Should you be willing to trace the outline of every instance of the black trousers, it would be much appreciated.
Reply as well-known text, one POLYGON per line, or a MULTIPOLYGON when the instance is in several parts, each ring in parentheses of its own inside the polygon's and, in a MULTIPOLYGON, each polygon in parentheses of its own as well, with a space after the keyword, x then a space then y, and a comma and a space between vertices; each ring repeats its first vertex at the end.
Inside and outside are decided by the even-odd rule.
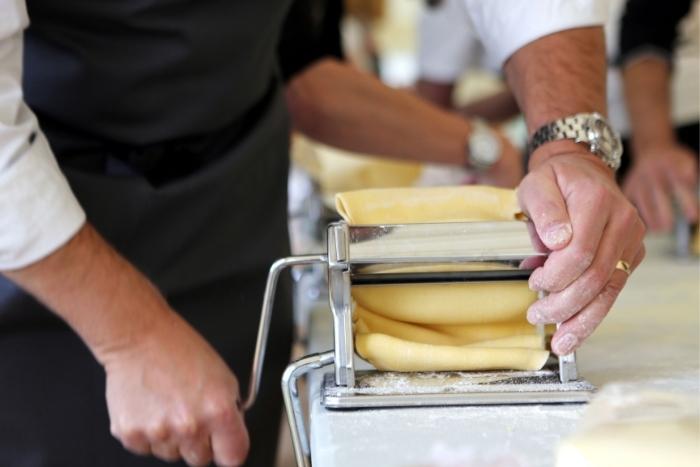
MULTIPOLYGON (((246 392, 268 266, 277 258, 288 255, 286 217, 287 141, 287 118, 276 87, 255 117, 256 125, 221 130, 220 135, 141 150, 82 145, 82 151, 63 150, 60 141, 77 141, 42 121, 72 187, 92 223, 110 243, 156 284, 172 306, 214 346, 238 377, 242 391, 246 392), (187 163, 164 175, 157 164, 171 168, 176 159, 187 163), (195 157, 201 164, 189 164, 195 157)), ((9 281, 0 278, 0 467, 127 467, 167 465, 159 460, 131 455, 110 434, 105 399, 105 375, 83 343, 66 325, 9 281)), ((261 393, 253 410, 245 415, 253 446, 247 465, 257 467, 273 466, 282 407, 280 378, 290 356, 292 323, 289 288, 282 282, 271 330, 261 393)))

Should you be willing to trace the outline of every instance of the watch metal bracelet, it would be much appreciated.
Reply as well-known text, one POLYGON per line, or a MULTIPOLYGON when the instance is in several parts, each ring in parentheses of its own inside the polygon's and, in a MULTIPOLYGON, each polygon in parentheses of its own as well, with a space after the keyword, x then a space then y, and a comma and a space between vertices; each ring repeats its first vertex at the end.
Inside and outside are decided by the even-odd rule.
POLYGON ((559 140, 570 139, 577 143, 586 143, 592 153, 599 157, 610 167, 616 170, 620 166, 621 152, 621 144, 618 136, 609 126, 604 118, 599 113, 582 113, 556 120, 544 125, 534 133, 527 147, 528 156, 545 143, 559 140))

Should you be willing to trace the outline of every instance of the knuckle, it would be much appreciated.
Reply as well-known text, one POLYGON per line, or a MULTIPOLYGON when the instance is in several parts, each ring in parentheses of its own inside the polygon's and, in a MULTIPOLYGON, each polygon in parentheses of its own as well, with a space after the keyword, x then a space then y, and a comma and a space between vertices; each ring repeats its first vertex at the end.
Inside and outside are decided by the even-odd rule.
POLYGON ((173 421, 172 426, 173 430, 178 437, 193 437, 198 431, 199 425, 196 420, 190 417, 185 418, 180 418, 173 421))
POLYGON ((611 302, 615 300, 624 287, 624 281, 619 281, 611 280, 605 287, 601 295, 604 300, 611 302))
POLYGON ((590 267, 593 262, 594 258, 594 253, 588 249, 581 246, 577 246, 572 248, 570 255, 573 266, 575 270, 582 271, 586 270, 590 267))
POLYGON ((205 412, 205 416, 212 421, 225 422, 232 419, 235 413, 235 406, 232 399, 228 397, 212 397, 207 402, 205 412))
POLYGON ((600 291, 604 288, 609 276, 605 271, 599 268, 589 270, 587 285, 591 290, 596 290, 600 291))
POLYGON ((168 428, 166 423, 162 420, 156 422, 151 425, 145 430, 145 434, 150 441, 154 442, 161 442, 166 440, 168 436, 168 428))

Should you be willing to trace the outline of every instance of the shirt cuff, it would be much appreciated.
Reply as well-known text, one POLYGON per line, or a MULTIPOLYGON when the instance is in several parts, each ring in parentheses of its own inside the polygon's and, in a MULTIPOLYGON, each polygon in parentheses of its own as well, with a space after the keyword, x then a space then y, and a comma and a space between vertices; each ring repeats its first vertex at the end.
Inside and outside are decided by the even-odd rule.
POLYGON ((547 35, 570 29, 594 26, 603 26, 607 18, 606 2, 594 0, 545 0, 529 1, 493 0, 486 1, 474 0, 466 0, 474 23, 488 52, 488 65, 499 70, 509 57, 527 44, 547 35))
POLYGON ((47 141, 42 133, 38 132, 34 141, 29 148, 7 167, 0 171, 0 270, 18 269, 40 260, 58 249, 77 233, 86 221, 86 216, 70 188, 54 157, 47 141))

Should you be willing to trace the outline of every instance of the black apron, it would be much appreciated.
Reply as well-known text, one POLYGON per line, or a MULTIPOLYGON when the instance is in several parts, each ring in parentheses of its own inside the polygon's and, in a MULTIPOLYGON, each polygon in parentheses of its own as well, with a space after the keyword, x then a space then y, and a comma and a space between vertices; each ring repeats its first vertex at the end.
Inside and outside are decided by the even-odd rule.
MULTIPOLYGON (((242 390, 246 390, 267 269, 274 259, 287 255, 286 198, 288 123, 274 63, 274 37, 234 44, 246 52, 229 57, 239 62, 216 71, 205 68, 196 53, 201 18, 179 7, 213 15, 220 8, 240 11, 227 26, 252 35, 251 14, 256 13, 261 34, 270 34, 283 17, 283 7, 272 12, 266 3, 212 0, 194 2, 105 0, 90 2, 33 2, 42 7, 29 13, 34 23, 27 36, 25 67, 27 101, 33 106, 74 191, 91 222, 104 237, 157 285, 174 309, 183 315, 220 353, 239 378, 242 390), (195 26, 174 38, 176 44, 192 33, 193 50, 172 48, 168 54, 193 55, 169 70, 171 79, 162 90, 158 85, 158 66, 97 83, 93 81, 103 62, 90 63, 89 46, 103 52, 105 38, 81 38, 69 25, 91 13, 114 14, 115 27, 105 35, 125 35, 133 28, 147 40, 147 24, 167 28, 158 12, 195 26), (186 93, 178 103, 167 102, 191 85, 178 72, 194 74, 200 98, 186 93), (102 94, 98 107, 89 102, 98 87, 102 94), (82 69, 65 57, 84 57, 82 69), (233 79, 228 73, 235 64, 242 76, 233 79), (239 61, 247 55, 258 57, 255 64, 239 61), (70 96, 73 109, 61 107, 70 96), (209 81, 202 77, 209 70, 214 74, 209 81), (64 20, 51 22, 52 14, 64 20)), ((110 435, 103 372, 79 338, 63 323, 7 280, 0 280, 0 466, 143 466, 166 465, 155 459, 131 455, 110 435)), ((274 461, 281 409, 279 382, 291 346, 291 320, 287 286, 282 288, 272 328, 262 389, 255 409, 246 415, 252 446, 248 466, 272 466, 274 461)), ((147 41, 132 53, 137 64, 154 52, 147 41)))

